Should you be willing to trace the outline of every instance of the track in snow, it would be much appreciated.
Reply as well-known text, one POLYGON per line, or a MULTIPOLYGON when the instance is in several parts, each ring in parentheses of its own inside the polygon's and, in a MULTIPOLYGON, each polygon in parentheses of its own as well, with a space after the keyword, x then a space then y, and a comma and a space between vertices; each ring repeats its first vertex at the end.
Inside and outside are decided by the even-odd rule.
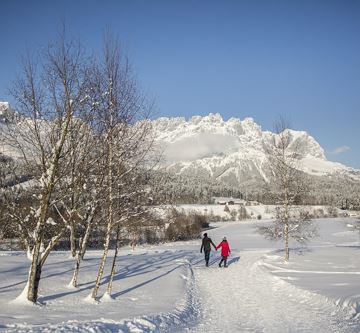
POLYGON ((197 326, 191 328, 191 332, 197 333, 214 332, 271 332, 277 333, 286 332, 358 332, 359 328, 358 324, 349 319, 343 311, 324 297, 298 288, 272 275, 259 265, 261 258, 265 251, 250 251, 242 253, 239 261, 230 265, 227 269, 217 267, 217 261, 209 268, 199 266, 194 269, 196 282, 200 296, 200 302, 202 313, 197 326))

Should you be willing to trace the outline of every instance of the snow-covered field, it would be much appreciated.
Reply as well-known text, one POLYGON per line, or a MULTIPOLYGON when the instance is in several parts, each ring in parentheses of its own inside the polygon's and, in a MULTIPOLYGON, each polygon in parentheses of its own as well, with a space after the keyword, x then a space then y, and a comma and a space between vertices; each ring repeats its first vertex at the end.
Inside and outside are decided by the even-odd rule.
MULTIPOLYGON (((193 211, 206 216, 211 215, 229 220, 231 216, 230 212, 233 211, 238 212, 241 205, 237 204, 231 205, 227 205, 228 213, 225 209, 225 205, 213 204, 181 204, 183 205, 172 206, 177 209, 187 212, 193 211)), ((276 215, 275 209, 278 206, 274 205, 266 205, 260 204, 256 205, 255 204, 242 206, 246 209, 247 214, 253 219, 257 219, 258 215, 263 219, 273 219, 276 215)), ((324 214, 317 217, 323 217, 327 214, 329 207, 327 206, 316 205, 312 206, 307 205, 305 206, 297 206, 296 208, 300 207, 314 216, 317 216, 316 212, 320 211, 324 214)), ((336 211, 339 217, 344 216, 351 216, 355 217, 360 216, 360 212, 348 210, 341 210, 337 208, 334 208, 336 211)), ((227 198, 223 198, 227 201, 232 200, 237 200, 239 199, 227 198)))
MULTIPOLYGON (((214 224, 208 233, 217 244, 225 235, 229 240, 232 251, 228 268, 218 268, 219 253, 212 252, 210 268, 204 267, 203 255, 199 253, 201 240, 171 243, 154 246, 139 247, 133 252, 127 248, 122 249, 117 263, 118 271, 114 282, 112 299, 102 298, 96 303, 89 301, 87 297, 92 290, 101 251, 89 251, 86 257, 79 278, 79 287, 75 289, 67 287, 72 275, 73 262, 68 253, 62 252, 52 253, 45 266, 40 287, 40 305, 35 306, 15 299, 25 286, 29 264, 23 252, 0 252, 0 331, 35 332, 245 332, 360 332, 360 285, 359 234, 346 227, 351 219, 320 219, 315 222, 319 227, 320 236, 309 243, 306 248, 292 244, 290 263, 285 264, 282 259, 281 244, 268 242, 256 233, 255 226, 266 221, 228 222, 214 224)), ((100 293, 104 294, 107 280, 105 275, 100 293)), ((107 271, 111 270, 109 259, 107 271)))

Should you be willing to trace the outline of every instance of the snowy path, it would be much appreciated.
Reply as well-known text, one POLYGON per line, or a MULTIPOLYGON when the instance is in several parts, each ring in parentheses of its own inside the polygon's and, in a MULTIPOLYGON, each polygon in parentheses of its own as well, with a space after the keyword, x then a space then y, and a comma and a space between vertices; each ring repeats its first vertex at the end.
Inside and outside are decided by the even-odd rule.
POLYGON ((191 332, 201 333, 206 332, 316 332, 358 332, 359 326, 351 327, 351 321, 344 320, 345 314, 323 297, 297 288, 266 272, 257 262, 266 251, 249 251, 241 253, 240 260, 232 264, 226 269, 217 268, 217 261, 208 269, 201 267, 195 267, 195 277, 201 298, 202 316, 197 327, 191 329, 191 332))

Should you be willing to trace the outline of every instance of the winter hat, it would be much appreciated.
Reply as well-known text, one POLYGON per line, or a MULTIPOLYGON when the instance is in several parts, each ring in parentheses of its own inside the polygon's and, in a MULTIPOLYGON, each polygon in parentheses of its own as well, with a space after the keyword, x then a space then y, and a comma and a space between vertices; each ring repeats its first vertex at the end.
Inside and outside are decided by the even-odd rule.
POLYGON ((205 234, 202 236, 207 237, 207 233, 203 233, 205 234))
POLYGON ((227 240, 226 237, 223 237, 223 241, 226 241, 227 240))

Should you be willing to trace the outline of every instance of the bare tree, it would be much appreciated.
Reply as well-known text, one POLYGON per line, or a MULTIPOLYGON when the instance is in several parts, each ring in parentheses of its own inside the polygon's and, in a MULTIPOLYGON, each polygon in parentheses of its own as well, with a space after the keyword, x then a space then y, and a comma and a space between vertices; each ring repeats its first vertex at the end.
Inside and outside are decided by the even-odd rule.
POLYGON ((104 54, 103 63, 98 66, 94 77, 93 90, 95 94, 94 103, 97 107, 98 125, 95 129, 103 139, 102 148, 106 157, 105 174, 106 195, 105 193, 107 211, 106 216, 106 233, 103 253, 94 288, 91 294, 92 298, 96 299, 105 265, 108 254, 113 229, 118 224, 115 220, 115 216, 120 214, 117 210, 121 207, 116 205, 117 196, 119 192, 116 188, 122 185, 129 174, 143 162, 151 146, 151 140, 149 140, 150 122, 146 121, 148 115, 149 107, 138 88, 128 60, 121 51, 118 43, 108 32, 104 40, 104 54))
POLYGON ((49 226, 48 221, 50 211, 58 199, 54 196, 56 187, 60 179, 65 173, 62 163, 69 153, 70 149, 66 142, 72 127, 72 123, 77 112, 81 107, 83 97, 83 69, 84 63, 80 46, 74 42, 67 43, 63 34, 55 44, 49 46, 45 52, 39 57, 40 65, 36 65, 29 56, 23 62, 23 75, 16 80, 12 89, 12 93, 17 103, 16 108, 19 113, 18 121, 12 128, 12 143, 17 149, 23 160, 36 179, 39 190, 39 194, 34 198, 33 207, 36 224, 32 231, 33 237, 32 259, 27 286, 27 297, 29 301, 36 302, 38 297, 38 291, 41 275, 41 271, 48 254, 63 234, 65 230, 65 226, 50 238, 46 247, 48 251, 44 254, 42 250, 46 232, 49 226))
MULTIPOLYGON (((86 246, 95 223, 103 223, 105 231, 104 251, 92 296, 96 298, 113 234, 116 227, 116 242, 118 242, 122 225, 132 217, 142 213, 145 189, 137 184, 143 169, 149 168, 147 157, 152 148, 151 123, 147 120, 150 107, 139 90, 127 59, 122 56, 117 42, 110 37, 105 38, 104 61, 100 65, 94 61, 90 64, 85 61, 80 46, 74 43, 67 43, 63 34, 58 42, 49 46, 46 52, 39 57, 40 65, 36 65, 30 57, 25 58, 23 75, 15 82, 12 90, 18 112, 13 123, 9 124, 7 134, 21 161, 33 179, 30 191, 32 198, 27 202, 26 191, 22 189, 23 200, 6 212, 16 211, 16 207, 24 207, 19 214, 10 217, 17 222, 31 251, 31 263, 28 282, 24 290, 32 303, 37 301, 42 268, 50 252, 61 238, 69 231, 71 251, 77 259, 71 284, 76 286, 81 262, 86 250, 86 246), (80 240, 79 250, 76 254, 76 239, 80 240), (137 204, 131 208, 128 202, 136 200, 137 204)), ((111 282, 115 272, 115 254, 111 276, 111 282)))
POLYGON ((146 170, 144 166, 140 164, 142 167, 134 168, 129 174, 122 173, 123 177, 121 183, 117 185, 115 193, 114 208, 115 215, 114 224, 116 228, 115 249, 106 293, 111 297, 112 288, 112 284, 116 271, 116 262, 121 239, 121 232, 126 234, 130 231, 140 235, 149 223, 149 214, 147 214, 152 208, 146 204, 149 202, 148 198, 146 170), (135 183, 137 187, 133 187, 135 183))
POLYGON ((269 226, 263 226, 259 228, 260 232, 270 239, 282 239, 284 242, 284 257, 285 261, 289 261, 289 240, 292 238, 299 242, 304 242, 316 234, 316 230, 312 225, 309 217, 307 213, 298 209, 296 205, 300 203, 306 192, 307 186, 303 172, 301 170, 299 162, 300 148, 292 136, 292 132, 284 119, 280 118, 275 125, 275 134, 266 148, 269 161, 269 165, 272 173, 272 180, 269 185, 276 198, 277 203, 276 218, 273 224, 269 226))
POLYGON ((70 285, 76 288, 81 263, 86 252, 89 239, 94 228, 101 219, 100 211, 100 207, 103 203, 103 197, 105 193, 104 183, 105 175, 103 172, 103 162, 101 156, 96 148, 96 145, 88 145, 91 147, 93 154, 90 154, 86 160, 80 164, 87 166, 80 172, 83 176, 81 190, 78 195, 77 202, 74 213, 80 226, 80 230, 78 232, 78 238, 79 247, 76 256, 76 261, 73 276, 70 285))

